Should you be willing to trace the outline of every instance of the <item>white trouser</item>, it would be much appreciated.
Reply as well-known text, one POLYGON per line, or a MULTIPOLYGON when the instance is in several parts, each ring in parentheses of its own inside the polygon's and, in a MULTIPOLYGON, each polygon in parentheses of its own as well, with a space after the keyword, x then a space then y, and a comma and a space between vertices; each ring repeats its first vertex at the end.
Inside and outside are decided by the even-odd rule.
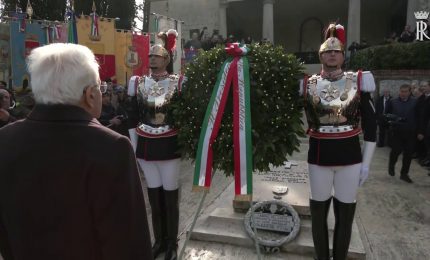
POLYGON ((311 190, 311 199, 318 201, 324 201, 328 199, 332 196, 332 191, 334 188, 334 196, 340 201, 346 203, 355 203, 357 192, 359 185, 360 172, 361 168, 361 163, 357 164, 344 166, 321 166, 313 164, 309 164, 309 174, 311 190))
POLYGON ((138 159, 139 164, 144 172, 145 178, 147 182, 148 188, 157 188, 162 186, 164 190, 175 190, 179 187, 178 183, 179 177, 179 166, 180 158, 176 159, 161 161, 147 161, 142 159, 138 159))

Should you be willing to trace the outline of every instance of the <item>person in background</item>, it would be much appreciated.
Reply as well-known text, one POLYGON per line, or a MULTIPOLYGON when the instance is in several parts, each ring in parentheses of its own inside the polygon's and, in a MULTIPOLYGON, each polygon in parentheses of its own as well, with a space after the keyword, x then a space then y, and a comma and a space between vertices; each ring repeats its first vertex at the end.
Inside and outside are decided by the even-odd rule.
MULTIPOLYGON (((115 109, 111 102, 112 96, 112 90, 109 89, 108 84, 106 92, 102 94, 102 107, 101 114, 99 118, 100 123, 105 126, 109 128, 116 126, 121 124, 121 120, 116 117, 115 109)), ((103 81, 102 84, 106 84, 103 81)))
POLYGON ((129 137, 129 133, 128 130, 129 128, 127 122, 128 120, 127 105, 128 107, 126 93, 125 88, 119 85, 116 85, 113 89, 113 96, 115 96, 116 103, 112 102, 113 108, 114 106, 116 116, 121 120, 121 124, 114 130, 117 132, 128 137, 129 137))
POLYGON ((426 147, 425 140, 426 127, 428 122, 428 118, 423 118, 423 114, 425 110, 426 105, 429 101, 428 97, 430 96, 430 87, 428 82, 423 82, 419 87, 419 91, 421 95, 417 97, 416 111, 417 117, 417 140, 414 152, 412 157, 417 158, 419 162, 423 160, 426 156, 427 152, 426 153, 427 148, 426 147))
POLYGON ((194 49, 192 50, 200 49, 202 48, 202 44, 200 40, 199 41, 199 36, 198 32, 193 32, 192 35, 191 40, 190 40, 185 44, 184 48, 187 49, 194 49))
POLYGON ((425 166, 430 166, 430 153, 429 155, 430 147, 430 87, 430 81, 424 81, 421 86, 423 89, 424 94, 417 100, 417 106, 416 108, 419 119, 417 124, 418 126, 418 131, 417 140, 418 138, 416 153, 417 151, 417 157, 420 165, 425 166))
POLYGON ((8 91, 11 99, 11 107, 15 107, 16 103, 17 103, 16 100, 15 93, 11 88, 10 90, 7 86, 7 83, 4 81, 0 81, 0 89, 3 89, 8 91))
POLYGON ((391 150, 389 158, 388 172, 390 176, 395 176, 395 165, 400 154, 403 153, 403 160, 400 175, 400 179, 408 183, 413 183, 409 176, 409 170, 417 137, 417 125, 416 102, 416 98, 411 95, 411 85, 405 84, 399 87, 399 97, 391 100, 386 107, 386 113, 396 116, 396 119, 391 122, 392 132, 391 150))
POLYGON ((0 89, 7 89, 7 83, 4 81, 0 81, 0 89))
POLYGON ((379 129, 377 146, 379 147, 383 147, 385 146, 386 134, 386 130, 387 126, 386 121, 384 116, 387 105, 387 104, 391 98, 390 91, 389 89, 384 89, 383 92, 383 96, 379 97, 376 103, 376 113, 378 121, 378 131, 379 129))
POLYGON ((0 128, 1 128, 10 123, 15 121, 16 119, 10 112, 12 105, 12 99, 10 93, 5 89, 0 89, 0 128))
POLYGON ((413 42, 415 39, 415 34, 411 29, 410 25, 406 25, 404 28, 404 29, 400 35, 399 39, 397 40, 400 42, 408 43, 409 42, 413 42))
POLYGON ((0 252, 4 260, 29 259, 57 260, 62 259, 97 260, 153 260, 144 196, 132 146, 127 138, 101 125, 96 119, 101 115, 102 95, 106 87, 100 84, 99 73, 99 66, 92 51, 83 45, 56 43, 33 49, 27 60, 36 105, 26 119, 12 123, 0 129, 0 243, 0 252))

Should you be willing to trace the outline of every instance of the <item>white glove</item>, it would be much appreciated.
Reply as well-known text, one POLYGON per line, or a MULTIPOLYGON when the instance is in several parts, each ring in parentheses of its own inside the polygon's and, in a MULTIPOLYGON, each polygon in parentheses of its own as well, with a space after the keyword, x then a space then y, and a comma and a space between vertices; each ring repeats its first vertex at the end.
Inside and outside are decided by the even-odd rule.
POLYGON ((369 171, 370 163, 374 153, 376 145, 376 142, 372 142, 364 141, 364 143, 362 151, 362 162, 361 166, 360 175, 359 186, 362 186, 368 177, 369 173, 369 171))
POLYGON ((133 128, 132 128, 127 131, 129 131, 130 141, 132 145, 134 152, 136 152, 138 137, 138 136, 135 129, 133 128))

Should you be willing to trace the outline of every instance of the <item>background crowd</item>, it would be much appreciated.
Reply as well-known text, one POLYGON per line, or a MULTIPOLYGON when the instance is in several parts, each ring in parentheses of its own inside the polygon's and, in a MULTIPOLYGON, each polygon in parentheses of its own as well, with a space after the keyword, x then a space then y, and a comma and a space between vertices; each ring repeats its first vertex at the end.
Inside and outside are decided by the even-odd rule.
POLYGON ((389 89, 384 89, 381 97, 379 97, 376 103, 376 111, 379 119, 378 126, 379 124, 378 146, 383 148, 386 144, 391 147, 391 151, 388 168, 389 175, 393 176, 396 174, 394 169, 399 155, 403 152, 402 167, 400 173, 404 181, 411 183, 412 181, 409 175, 409 169, 412 159, 416 159, 421 166, 426 167, 430 167, 430 81, 423 81, 419 87, 405 84, 400 87, 399 93, 398 97, 392 97, 389 89))

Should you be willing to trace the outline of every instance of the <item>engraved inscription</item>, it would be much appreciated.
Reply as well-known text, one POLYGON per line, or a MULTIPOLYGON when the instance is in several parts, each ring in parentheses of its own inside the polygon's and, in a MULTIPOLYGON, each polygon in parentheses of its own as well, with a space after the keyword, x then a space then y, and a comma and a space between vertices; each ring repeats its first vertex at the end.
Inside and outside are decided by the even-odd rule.
POLYGON ((261 229, 275 231, 284 232, 288 233, 292 231, 294 225, 292 216, 286 215, 257 212, 254 212, 253 217, 254 222, 252 226, 261 229))
POLYGON ((308 183, 308 170, 298 169, 293 171, 291 170, 274 170, 266 172, 258 172, 257 174, 261 179, 261 181, 270 182, 291 183, 300 184, 304 184, 308 183))

